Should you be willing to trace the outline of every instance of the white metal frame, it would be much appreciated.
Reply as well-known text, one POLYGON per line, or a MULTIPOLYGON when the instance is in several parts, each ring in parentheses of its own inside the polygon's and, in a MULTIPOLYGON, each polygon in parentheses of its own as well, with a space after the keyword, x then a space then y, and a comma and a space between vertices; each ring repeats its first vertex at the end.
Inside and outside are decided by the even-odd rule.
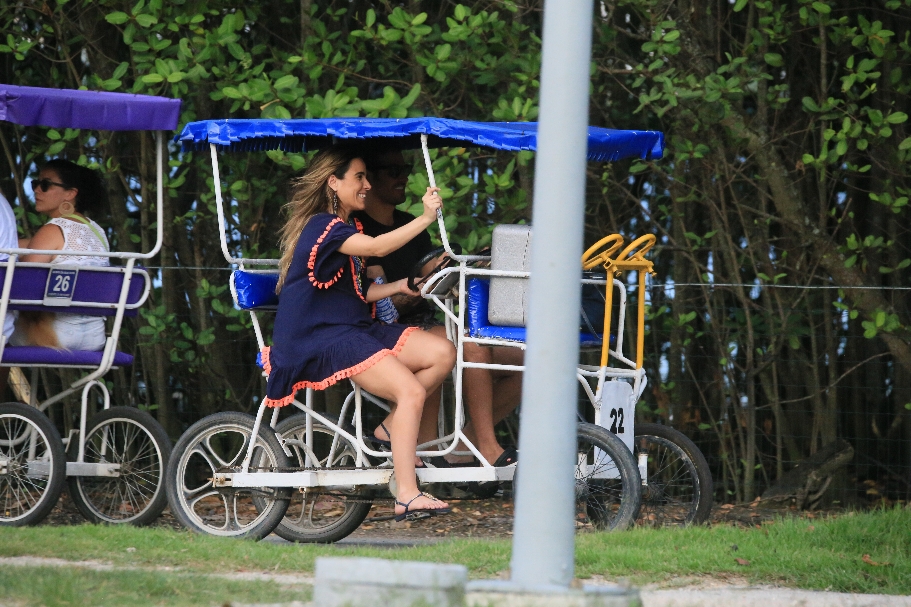
MULTIPOLYGON (((89 270, 124 274, 118 301, 113 304, 85 302, 78 302, 72 305, 84 308, 106 308, 115 310, 111 331, 107 338, 100 363, 97 367, 86 365, 27 365, 31 370, 31 405, 43 411, 53 404, 74 393, 81 390, 81 404, 78 457, 76 462, 67 462, 67 476, 118 476, 119 464, 88 464, 84 462, 86 420, 89 393, 94 387, 102 392, 105 410, 110 408, 110 395, 104 382, 99 381, 113 366, 125 310, 140 307, 149 295, 151 285, 147 274, 133 270, 137 260, 151 259, 160 251, 163 241, 164 163, 164 131, 156 131, 156 239, 154 247, 147 253, 125 252, 93 252, 66 250, 42 250, 18 248, 0 248, 0 254, 8 255, 8 259, 0 260, 0 267, 5 267, 6 271, 0 296, 0 319, 4 318, 10 304, 41 304, 41 301, 9 300, 16 268, 25 267, 67 268, 79 266, 45 263, 19 262, 19 257, 24 254, 75 255, 86 257, 102 257, 126 260, 125 266, 111 267, 85 266, 89 270), (38 369, 43 367, 85 369, 94 369, 59 393, 39 403, 37 399, 38 369), (128 305, 127 300, 131 283, 138 276, 144 276, 145 284, 138 303, 128 305)), ((0 360, 6 347, 7 338, 0 333, 0 360)), ((11 363, 0 363, 0 366, 27 366, 11 363)), ((61 305, 53 310, 63 312, 67 309, 61 305)), ((65 448, 69 443, 70 437, 63 439, 65 448)))
MULTIPOLYGON (((530 273, 474 268, 468 264, 491 260, 487 256, 455 254, 452 250, 441 212, 437 211, 437 219, 444 250, 458 264, 434 275, 422 288, 422 294, 433 302, 445 314, 447 334, 457 348, 457 357, 453 375, 455 397, 454 432, 418 446, 417 455, 421 457, 441 456, 452 453, 471 454, 482 464, 478 467, 438 468, 420 468, 415 471, 421 482, 512 481, 516 466, 494 468, 462 431, 465 421, 461 384, 464 368, 484 368, 494 370, 523 371, 525 366, 473 363, 464 360, 464 342, 525 349, 525 343, 500 339, 472 338, 465 335, 466 305, 465 298, 467 278, 471 276, 489 277, 496 276, 527 278, 530 273), (458 312, 454 312, 454 300, 430 294, 436 284, 450 273, 459 273, 458 312), (461 440, 469 451, 454 451, 461 440)), ((305 403, 295 398, 292 405, 307 415, 307 435, 309 439, 314 418, 337 434, 330 448, 330 462, 340 436, 350 441, 356 451, 356 470, 328 470, 289 472, 251 472, 250 467, 255 441, 250 441, 240 472, 214 473, 213 484, 218 487, 288 487, 305 488, 330 486, 371 485, 388 483, 393 473, 388 463, 373 468, 366 456, 389 458, 389 452, 374 450, 365 443, 361 415, 364 399, 387 410, 388 406, 380 399, 362 390, 352 382, 354 389, 345 400, 338 418, 332 419, 312 408, 312 390, 306 390, 305 403), (353 434, 345 427, 349 415, 355 430, 353 434)), ((644 390, 647 381, 644 369, 636 369, 636 364, 623 354, 626 288, 620 280, 612 279, 613 287, 620 291, 620 307, 616 344, 609 352, 623 367, 578 366, 577 376, 594 408, 596 424, 600 424, 603 386, 608 379, 632 381, 634 404, 644 390), (597 380, 593 391, 589 381, 597 380)), ((226 261, 241 270, 270 273, 277 271, 278 260, 236 257, 228 250, 227 223, 216 144, 209 144, 213 169, 215 196, 222 252, 226 261)), ((422 152, 431 187, 437 187, 425 134, 421 136, 422 152)), ((249 310, 259 349, 266 346, 256 310, 249 310)), ((267 407, 264 399, 258 409, 252 432, 255 437, 264 421, 267 407)), ((279 408, 275 408, 267 423, 274 429, 278 421, 279 408)), ((306 453, 307 467, 314 465, 316 458, 312 453, 306 453)), ((232 279, 230 286, 235 302, 238 296, 232 279)), ((584 283, 605 284, 604 281, 585 279, 584 283)), ((629 422, 631 436, 633 431, 632 416, 629 422)), ((282 443, 288 456, 291 451, 282 443)))

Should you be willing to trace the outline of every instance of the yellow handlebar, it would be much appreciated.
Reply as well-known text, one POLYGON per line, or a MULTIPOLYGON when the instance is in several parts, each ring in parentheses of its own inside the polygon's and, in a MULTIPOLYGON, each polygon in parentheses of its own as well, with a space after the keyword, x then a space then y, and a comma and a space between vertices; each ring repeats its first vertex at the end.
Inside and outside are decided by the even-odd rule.
POLYGON ((633 260, 644 261, 644 256, 654 245, 656 241, 656 236, 651 234, 647 234, 636 239, 627 246, 618 256, 618 260, 628 259, 633 260), (641 249, 635 250, 640 247, 641 245, 641 249))
POLYGON ((619 234, 611 234, 601 239, 584 252, 582 259, 582 265, 584 270, 589 270, 600 265, 605 265, 608 261, 613 261, 612 255, 623 246, 624 242, 623 236, 619 234), (606 250, 595 255, 595 252, 606 245, 609 245, 606 250))

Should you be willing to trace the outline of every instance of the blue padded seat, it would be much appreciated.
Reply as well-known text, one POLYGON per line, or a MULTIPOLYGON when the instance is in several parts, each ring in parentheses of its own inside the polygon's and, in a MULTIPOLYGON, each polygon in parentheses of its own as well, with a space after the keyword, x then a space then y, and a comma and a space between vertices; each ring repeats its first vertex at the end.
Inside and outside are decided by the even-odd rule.
POLYGON ((237 305, 243 310, 256 309, 276 309, 278 304, 278 296, 275 292, 278 281, 278 272, 258 272, 242 270, 235 270, 232 274, 232 279, 237 300, 237 305))
MULTIPOLYGON (((526 342, 526 327, 520 327, 489 325, 488 317, 489 295, 489 281, 485 279, 471 278, 467 281, 467 305, 468 333, 471 338, 491 338, 522 342, 526 342)), ((584 347, 600 346, 603 342, 600 335, 580 331, 580 345, 584 347)))
MULTIPOLYGON (((33 346, 8 346, 3 351, 2 362, 4 366, 20 366, 43 365, 66 366, 100 366, 103 351, 61 350, 47 347, 33 346)), ((117 351, 114 357, 113 366, 128 366, 132 365, 134 357, 123 352, 117 351)))

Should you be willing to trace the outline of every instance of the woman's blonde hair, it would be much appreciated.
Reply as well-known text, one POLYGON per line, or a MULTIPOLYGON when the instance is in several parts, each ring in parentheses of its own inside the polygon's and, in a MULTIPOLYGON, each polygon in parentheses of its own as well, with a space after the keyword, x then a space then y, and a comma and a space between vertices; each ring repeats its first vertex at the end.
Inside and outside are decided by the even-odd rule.
POLYGON ((281 291, 291 264, 300 235, 311 217, 321 212, 329 211, 334 194, 328 184, 329 176, 334 175, 339 179, 343 179, 348 170, 352 160, 359 157, 353 147, 338 145, 318 152, 312 159, 305 173, 292 181, 292 193, 289 202, 284 205, 287 221, 280 231, 280 246, 282 253, 279 265, 280 272, 276 293, 281 291))

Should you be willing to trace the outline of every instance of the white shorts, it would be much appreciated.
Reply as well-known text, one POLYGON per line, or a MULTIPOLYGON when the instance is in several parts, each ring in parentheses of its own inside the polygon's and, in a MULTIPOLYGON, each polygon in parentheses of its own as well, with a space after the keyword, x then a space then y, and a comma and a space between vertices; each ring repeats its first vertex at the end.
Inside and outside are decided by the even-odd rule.
MULTIPOLYGON (((61 347, 70 350, 78 350, 99 351, 104 348, 106 339, 105 322, 103 317, 57 313, 54 319, 53 327, 61 347)), ((10 345, 17 346, 23 346, 30 345, 21 333, 14 333, 9 341, 10 345)))

